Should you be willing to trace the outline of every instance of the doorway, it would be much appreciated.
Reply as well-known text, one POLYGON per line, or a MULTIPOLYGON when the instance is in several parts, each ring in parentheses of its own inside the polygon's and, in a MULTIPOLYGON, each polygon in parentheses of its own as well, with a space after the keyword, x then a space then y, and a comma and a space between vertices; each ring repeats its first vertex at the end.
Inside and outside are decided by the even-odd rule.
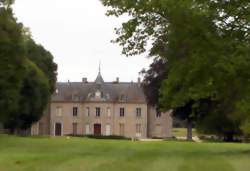
POLYGON ((97 136, 101 135, 101 124, 94 124, 94 135, 97 136))
POLYGON ((60 123, 56 123, 55 126, 55 136, 61 136, 62 134, 62 124, 60 123))

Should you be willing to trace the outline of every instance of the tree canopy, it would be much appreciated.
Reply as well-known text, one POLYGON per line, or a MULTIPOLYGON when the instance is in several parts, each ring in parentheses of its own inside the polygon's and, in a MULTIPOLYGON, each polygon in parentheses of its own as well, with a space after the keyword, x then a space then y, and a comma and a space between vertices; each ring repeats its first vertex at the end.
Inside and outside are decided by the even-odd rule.
POLYGON ((162 110, 175 109, 183 109, 191 104, 188 116, 195 119, 200 130, 228 137, 237 134, 246 133, 249 128, 249 111, 246 104, 249 104, 249 98, 250 62, 250 2, 247 0, 227 0, 217 1, 211 0, 207 1, 201 0, 141 0, 137 1, 131 0, 102 0, 103 4, 109 8, 107 15, 119 16, 124 15, 129 15, 129 20, 122 24, 121 28, 116 29, 117 37, 114 42, 119 43, 123 48, 123 54, 128 56, 139 54, 145 51, 149 43, 153 43, 150 49, 150 56, 158 56, 168 61, 168 75, 161 85, 160 94, 160 101, 162 110))
POLYGON ((53 61, 53 56, 45 49, 42 46, 35 43, 30 34, 27 34, 27 29, 22 24, 17 22, 13 14, 11 6, 13 2, 12 0, 1 0, 0 3, 0 122, 4 124, 5 127, 12 130, 19 129, 25 129, 30 128, 31 124, 39 120, 48 104, 50 96, 53 92, 55 87, 57 66, 53 61))

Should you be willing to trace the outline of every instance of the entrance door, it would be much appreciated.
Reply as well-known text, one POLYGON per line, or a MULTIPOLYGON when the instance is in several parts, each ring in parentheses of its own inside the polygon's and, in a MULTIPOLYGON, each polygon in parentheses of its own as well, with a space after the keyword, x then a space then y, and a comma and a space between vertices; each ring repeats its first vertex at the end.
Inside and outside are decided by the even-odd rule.
POLYGON ((61 136, 62 134, 62 124, 60 123, 56 123, 55 126, 55 136, 61 136))
POLYGON ((94 135, 98 136, 101 135, 101 124, 94 124, 94 135))

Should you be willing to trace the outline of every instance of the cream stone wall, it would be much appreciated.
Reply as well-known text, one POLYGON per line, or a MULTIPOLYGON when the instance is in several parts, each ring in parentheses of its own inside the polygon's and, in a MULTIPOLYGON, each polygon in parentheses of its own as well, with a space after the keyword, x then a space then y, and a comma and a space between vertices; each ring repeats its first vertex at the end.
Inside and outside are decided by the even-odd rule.
POLYGON ((120 135, 120 124, 124 124, 124 132, 126 137, 133 137, 146 138, 147 136, 147 105, 145 104, 125 104, 119 103, 114 105, 114 134, 116 135, 120 135), (141 124, 141 135, 137 134, 136 136, 136 124, 141 124), (125 117, 120 117, 120 108, 123 107, 125 108, 125 117), (136 114, 136 108, 141 108, 141 117, 137 117, 136 114))
POLYGON ((47 111, 46 109, 42 117, 39 122, 36 123, 32 125, 31 130, 31 135, 49 135, 50 133, 50 107, 48 107, 47 111))
POLYGON ((156 108, 150 107, 148 111, 148 118, 149 122, 148 136, 154 138, 167 138, 172 136, 172 122, 171 111, 166 112, 162 113, 161 112, 161 117, 157 117, 157 113, 155 109, 156 108))
POLYGON ((41 129, 39 129, 39 125, 43 125, 47 129, 43 130, 43 134, 55 135, 55 123, 62 123, 62 135, 69 135, 73 134, 73 123, 77 123, 77 135, 87 135, 86 125, 89 125, 89 133, 94 135, 94 124, 101 124, 101 134, 105 136, 107 132, 111 135, 121 135, 120 125, 124 123, 124 137, 136 137, 141 138, 154 137, 165 138, 171 136, 172 126, 171 112, 163 113, 160 118, 156 118, 156 112, 154 108, 148 107, 148 105, 144 103, 118 103, 96 102, 88 102, 84 103, 72 102, 52 102, 49 108, 49 111, 45 112, 45 114, 39 122, 33 125, 31 130, 33 135, 41 135, 41 129), (100 107, 101 111, 100 117, 96 117, 96 107, 100 107), (136 117, 136 108, 141 108, 141 117, 136 117), (73 116, 73 107, 78 107, 78 112, 77 116, 73 116), (120 117, 120 108, 125 108, 125 113, 124 117, 120 117), (57 108, 61 108, 61 115, 58 115, 57 108), (136 132, 136 124, 140 129, 140 133, 136 132), (90 116, 87 115, 87 108, 91 109, 90 110, 90 116), (109 117, 107 110, 109 107, 111 115, 109 117), (110 133, 108 130, 105 129, 110 129, 110 133))
MULTIPOLYGON (((106 125, 110 125, 111 130, 110 131, 110 135, 120 135, 120 124, 124 123, 125 132, 124 136, 129 137, 134 137, 138 136, 142 138, 147 138, 147 105, 143 104, 107 103, 82 103, 84 104, 78 103, 52 103, 50 111, 51 112, 50 123, 51 127, 50 131, 50 135, 55 135, 55 123, 62 123, 62 135, 68 135, 73 133, 73 123, 77 123, 77 135, 86 135, 86 125, 89 125, 90 129, 90 134, 94 134, 94 124, 101 124, 101 134, 106 136, 106 125), (141 124, 141 133, 136 135, 136 124, 141 124), (73 116, 73 107, 78 107, 78 116, 73 116), (100 107, 101 111, 100 117, 96 117, 96 107, 100 107), (141 108, 141 117, 136 117, 136 108, 141 108), (120 117, 120 108, 125 108, 125 113, 124 117, 120 117), (58 108, 62 108, 62 115, 60 116, 57 115, 56 110, 58 108), (90 110, 90 116, 87 115, 87 106, 90 110), (109 107, 111 115, 109 117, 107 111, 109 107)), ((35 128, 37 124, 33 126, 35 128)))

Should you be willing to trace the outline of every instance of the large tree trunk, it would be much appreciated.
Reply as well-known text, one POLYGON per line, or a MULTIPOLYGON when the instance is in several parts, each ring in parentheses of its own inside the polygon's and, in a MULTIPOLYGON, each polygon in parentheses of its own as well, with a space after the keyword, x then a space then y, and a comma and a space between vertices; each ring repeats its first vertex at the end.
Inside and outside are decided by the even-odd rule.
POLYGON ((229 142, 233 142, 234 140, 234 134, 232 133, 227 133, 224 137, 224 141, 229 142))
POLYGON ((189 119, 187 121, 187 139, 188 141, 192 141, 192 121, 193 120, 189 119))
POLYGON ((0 133, 1 135, 4 131, 3 130, 3 125, 0 121, 0 133))

